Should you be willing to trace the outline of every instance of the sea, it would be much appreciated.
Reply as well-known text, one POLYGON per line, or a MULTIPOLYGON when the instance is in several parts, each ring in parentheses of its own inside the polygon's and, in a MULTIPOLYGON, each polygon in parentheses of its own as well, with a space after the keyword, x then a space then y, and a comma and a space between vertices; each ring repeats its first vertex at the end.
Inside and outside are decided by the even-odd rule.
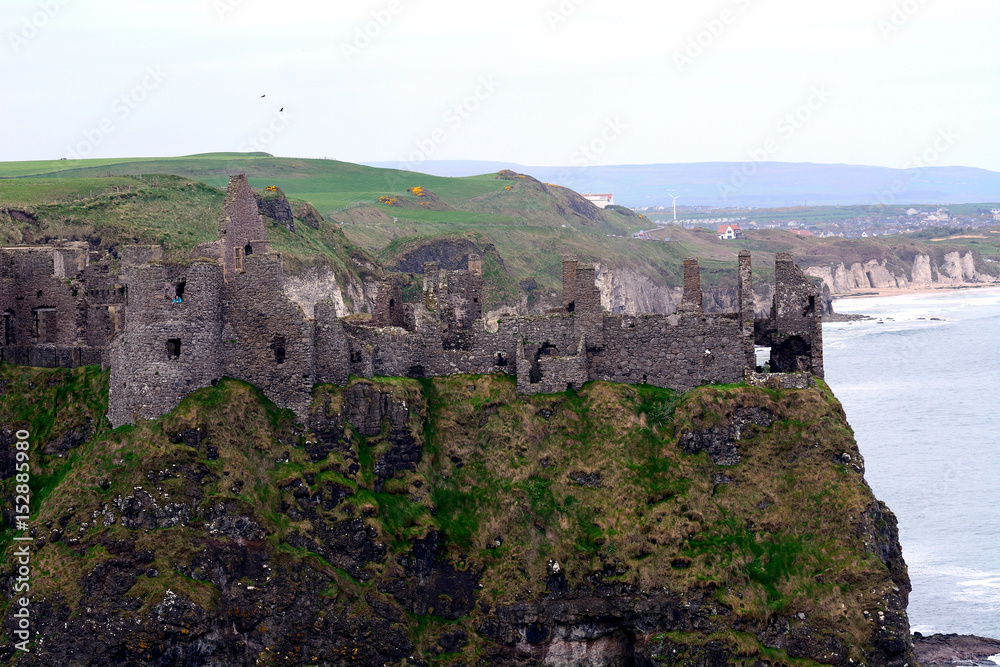
POLYGON ((1000 639, 1000 288, 991 288, 922 292, 896 296, 837 299, 834 309, 839 313, 867 315, 871 320, 824 324, 825 378, 844 407, 866 463, 866 478, 878 499, 885 501, 898 518, 901 544, 913 587, 909 605, 911 628, 914 632, 971 634, 1000 639))

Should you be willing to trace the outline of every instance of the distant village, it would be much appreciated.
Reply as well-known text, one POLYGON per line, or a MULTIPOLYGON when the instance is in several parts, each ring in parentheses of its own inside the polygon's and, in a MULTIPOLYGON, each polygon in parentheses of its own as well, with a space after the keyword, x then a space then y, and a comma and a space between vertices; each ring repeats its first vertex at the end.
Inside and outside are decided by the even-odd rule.
MULTIPOLYGON (((1000 224, 1000 208, 986 206, 961 206, 962 211, 955 211, 946 207, 869 207, 863 206, 843 207, 799 207, 792 209, 722 209, 706 206, 680 207, 672 213, 669 207, 662 206, 633 208, 635 212, 641 214, 657 227, 632 233, 632 238, 655 241, 670 241, 671 230, 680 227, 687 229, 704 228, 713 230, 721 241, 735 241, 743 238, 746 231, 776 229, 807 237, 827 238, 834 237, 853 239, 915 233, 934 228, 981 228, 994 227, 1000 224), (842 210, 843 216, 836 215, 842 210)), ((614 205, 614 194, 588 194, 583 196, 602 209, 614 205)))

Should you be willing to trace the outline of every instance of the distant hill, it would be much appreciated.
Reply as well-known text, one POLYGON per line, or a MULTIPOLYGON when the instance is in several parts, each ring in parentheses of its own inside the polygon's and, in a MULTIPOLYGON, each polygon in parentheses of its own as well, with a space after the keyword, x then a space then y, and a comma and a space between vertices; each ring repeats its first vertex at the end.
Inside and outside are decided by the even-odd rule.
MULTIPOLYGON (((597 278, 605 307, 615 312, 671 312, 678 302, 684 257, 699 257, 708 307, 720 310, 735 308, 735 265, 740 249, 754 251, 754 272, 760 310, 768 309, 775 252, 792 252, 803 267, 835 288, 868 284, 873 288, 914 279, 914 258, 926 255, 917 278, 932 279, 937 266, 959 270, 951 253, 974 254, 960 266, 962 276, 996 277, 1000 266, 996 231, 929 230, 925 233, 852 240, 810 238, 775 230, 749 231, 740 243, 719 241, 713 230, 669 228, 670 243, 638 240, 631 234, 652 227, 653 221, 621 206, 602 211, 576 193, 593 189, 622 193, 615 188, 557 187, 549 176, 488 168, 482 175, 453 178, 325 160, 274 157, 264 154, 207 154, 172 158, 73 160, 0 163, 0 245, 75 240, 112 252, 128 242, 162 244, 169 259, 182 260, 196 244, 216 239, 218 220, 230 174, 246 173, 260 196, 287 198, 287 215, 268 214, 268 232, 274 249, 282 254, 287 274, 296 276, 295 293, 307 304, 326 294, 334 276, 347 304, 366 304, 364 280, 377 267, 418 275, 425 260, 458 269, 471 251, 483 256, 486 281, 483 304, 489 310, 515 305, 536 313, 561 303, 562 257, 567 254, 600 264, 597 278)), ((413 275, 403 293, 411 299, 420 297, 421 279, 413 275)), ((637 188, 648 182, 636 176, 637 188)))
MULTIPOLYGON (((1000 173, 968 167, 935 167, 907 170, 855 165, 769 162, 759 163, 733 163, 725 162, 579 167, 538 167, 488 161, 428 161, 411 167, 431 175, 456 177, 483 174, 506 168, 530 174, 543 181, 565 186, 582 193, 592 192, 613 193, 618 204, 635 207, 671 205, 670 194, 681 196, 679 203, 686 205, 776 207, 803 205, 946 204, 991 202, 1000 199, 1000 173), (741 170, 751 174, 744 177, 741 170)), ((406 168, 398 163, 369 163, 379 167, 406 168)))

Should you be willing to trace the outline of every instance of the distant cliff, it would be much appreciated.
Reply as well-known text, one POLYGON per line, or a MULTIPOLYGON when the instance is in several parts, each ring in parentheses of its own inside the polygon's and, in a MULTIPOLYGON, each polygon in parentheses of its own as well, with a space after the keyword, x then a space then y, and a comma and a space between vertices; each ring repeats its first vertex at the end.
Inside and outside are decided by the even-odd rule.
MULTIPOLYGON (((249 385, 229 380, 196 392, 163 418, 109 432, 104 417, 107 375, 94 368, 52 371, 2 366, 0 376, 0 475, 5 495, 12 493, 13 428, 32 432, 32 463, 38 484, 32 564, 33 629, 40 633, 31 653, 0 656, 16 665, 504 665, 721 665, 729 663, 895 667, 915 664, 905 609, 910 586, 892 514, 864 482, 864 465, 840 405, 821 381, 815 389, 775 391, 741 386, 704 387, 685 393, 593 382, 579 392, 522 397, 511 379, 493 376, 364 381, 316 388, 308 425, 276 409, 249 385)), ((13 577, 12 532, 0 531, 3 580, 13 577)), ((4 606, 4 634, 11 637, 15 619, 4 606)))
POLYGON ((806 274, 821 279, 833 293, 840 294, 873 289, 912 289, 994 283, 998 282, 998 278, 977 269, 977 260, 983 261, 971 251, 966 252, 952 251, 936 257, 925 254, 916 254, 908 261, 902 258, 874 259, 864 262, 854 262, 848 266, 844 263, 821 266, 810 266, 805 269, 806 274))

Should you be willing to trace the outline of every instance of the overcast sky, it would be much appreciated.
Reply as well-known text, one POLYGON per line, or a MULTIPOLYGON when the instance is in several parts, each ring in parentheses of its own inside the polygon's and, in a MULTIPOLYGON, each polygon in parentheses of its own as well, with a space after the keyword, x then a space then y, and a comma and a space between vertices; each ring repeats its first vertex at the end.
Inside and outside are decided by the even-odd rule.
POLYGON ((508 0, 502 3, 461 0, 282 1, 246 0, 1 0, 3 131, 0 160, 170 155, 257 149, 284 156, 335 158, 350 161, 403 161, 418 166, 421 159, 469 159, 547 165, 769 160, 827 162, 907 167, 917 155, 937 166, 961 165, 1000 170, 1000 3, 995 0, 804 0, 725 0, 706 2, 632 0, 508 0))

